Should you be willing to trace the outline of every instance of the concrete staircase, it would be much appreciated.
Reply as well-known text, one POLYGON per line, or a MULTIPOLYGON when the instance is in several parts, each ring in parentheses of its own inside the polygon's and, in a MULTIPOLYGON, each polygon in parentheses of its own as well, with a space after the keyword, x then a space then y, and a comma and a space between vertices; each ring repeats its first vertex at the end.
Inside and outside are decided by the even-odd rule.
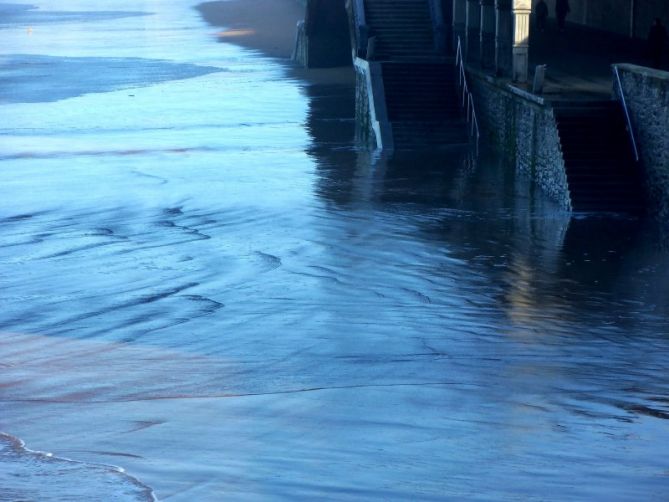
POLYGON ((645 209, 645 200, 640 167, 635 161, 630 138, 627 132, 624 112, 618 101, 595 101, 593 102, 566 102, 554 104, 554 111, 557 122, 573 209, 577 211, 592 211, 642 213, 645 209))
POLYGON ((380 64, 386 109, 395 149, 401 150, 438 148, 448 146, 469 144, 467 125, 457 99, 455 62, 436 49, 434 29, 429 0, 364 0, 365 15, 370 37, 374 37, 375 43, 370 59, 380 64))
POLYGON ((403 62, 383 62, 382 71, 388 117, 392 125, 395 149, 430 148, 445 146, 468 144, 467 125, 462 116, 461 106, 457 97, 455 68, 452 62, 419 62, 415 63, 403 62))
POLYGON ((436 57, 435 44, 431 15, 428 0, 364 0, 367 23, 370 29, 369 36, 375 38, 375 50, 373 56, 375 60, 383 61, 414 60, 418 58, 424 58, 428 59, 436 57))

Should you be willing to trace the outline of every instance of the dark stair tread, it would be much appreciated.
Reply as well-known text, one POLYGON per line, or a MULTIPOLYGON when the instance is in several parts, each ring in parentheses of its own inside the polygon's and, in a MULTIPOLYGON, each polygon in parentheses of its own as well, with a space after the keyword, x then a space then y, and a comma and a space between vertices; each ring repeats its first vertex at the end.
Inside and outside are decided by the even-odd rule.
POLYGON ((641 174, 633 156, 622 108, 617 101, 595 101, 591 102, 565 102, 553 104, 573 208, 577 210, 602 211, 643 212, 645 205, 645 197, 643 191, 641 174))
POLYGON ((462 109, 456 84, 457 75, 453 59, 437 52, 429 0, 365 0, 365 10, 370 33, 376 40, 374 59, 380 62, 388 116, 391 123, 396 148, 405 149, 420 147, 437 148, 443 146, 469 144, 469 127, 462 119, 462 109))

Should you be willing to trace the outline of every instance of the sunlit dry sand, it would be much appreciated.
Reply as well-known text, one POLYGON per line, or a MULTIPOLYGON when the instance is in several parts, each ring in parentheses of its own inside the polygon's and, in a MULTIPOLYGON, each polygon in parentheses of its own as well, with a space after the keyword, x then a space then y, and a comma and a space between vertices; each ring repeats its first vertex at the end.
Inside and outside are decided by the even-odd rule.
POLYGON ((295 39, 297 22, 304 19, 304 8, 302 3, 297 0, 226 0, 202 3, 196 7, 205 20, 212 25, 227 28, 216 35, 224 39, 234 36, 235 42, 249 48, 258 50, 270 56, 281 58, 289 58, 293 50, 295 39))

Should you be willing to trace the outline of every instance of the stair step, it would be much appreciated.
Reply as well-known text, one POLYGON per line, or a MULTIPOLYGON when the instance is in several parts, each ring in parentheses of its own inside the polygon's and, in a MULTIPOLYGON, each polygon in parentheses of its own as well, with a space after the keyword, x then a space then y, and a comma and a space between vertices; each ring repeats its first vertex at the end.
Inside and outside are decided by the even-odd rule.
POLYGON ((366 16, 371 35, 376 38, 375 60, 404 60, 422 57, 435 52, 434 32, 428 0, 365 0, 365 7, 366 16))
POLYGON ((641 185, 638 179, 632 179, 613 181, 605 181, 592 177, 590 178, 584 178, 577 180, 571 180, 570 189, 571 190, 576 192, 588 190, 596 188, 604 190, 613 189, 616 187, 621 187, 630 192, 636 192, 641 185))
POLYGON ((572 165, 575 167, 602 166, 614 164, 627 164, 632 163, 632 156, 626 151, 621 150, 617 152, 607 152, 599 155, 597 152, 572 152, 563 148, 563 157, 567 165, 572 165))
POLYGON ((619 103, 615 101, 594 101, 590 103, 581 102, 553 103, 572 203, 575 210, 641 212, 646 204, 641 181, 641 174, 632 156, 632 151, 624 117, 619 103))
POLYGON ((391 123, 396 148, 436 147, 467 144, 469 126, 461 120, 462 114, 458 99, 459 92, 456 87, 456 73, 452 58, 446 58, 436 50, 429 0, 365 0, 365 9, 370 33, 376 40, 374 59, 382 62, 381 70, 389 119, 391 123))

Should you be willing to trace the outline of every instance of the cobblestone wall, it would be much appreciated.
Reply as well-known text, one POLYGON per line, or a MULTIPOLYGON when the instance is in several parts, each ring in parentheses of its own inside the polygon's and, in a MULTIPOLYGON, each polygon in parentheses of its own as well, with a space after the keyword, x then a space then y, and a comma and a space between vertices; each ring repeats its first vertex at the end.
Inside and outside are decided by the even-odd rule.
POLYGON ((632 65, 617 65, 636 137, 645 174, 647 188, 650 196, 651 210, 665 221, 669 221, 669 73, 632 65))
POLYGON ((355 133, 356 137, 356 141, 367 146, 372 148, 376 146, 376 141, 372 125, 372 121, 370 109, 370 97, 368 91, 368 78, 362 67, 355 65, 356 79, 356 111, 355 109, 356 124, 355 133))
POLYGON ((566 175, 556 122, 552 108, 544 103, 541 98, 512 88, 507 85, 498 83, 487 75, 469 72, 469 83, 474 95, 478 117, 481 124, 483 141, 502 153, 507 161, 515 166, 516 170, 528 176, 564 209, 571 209, 571 204, 566 175))

